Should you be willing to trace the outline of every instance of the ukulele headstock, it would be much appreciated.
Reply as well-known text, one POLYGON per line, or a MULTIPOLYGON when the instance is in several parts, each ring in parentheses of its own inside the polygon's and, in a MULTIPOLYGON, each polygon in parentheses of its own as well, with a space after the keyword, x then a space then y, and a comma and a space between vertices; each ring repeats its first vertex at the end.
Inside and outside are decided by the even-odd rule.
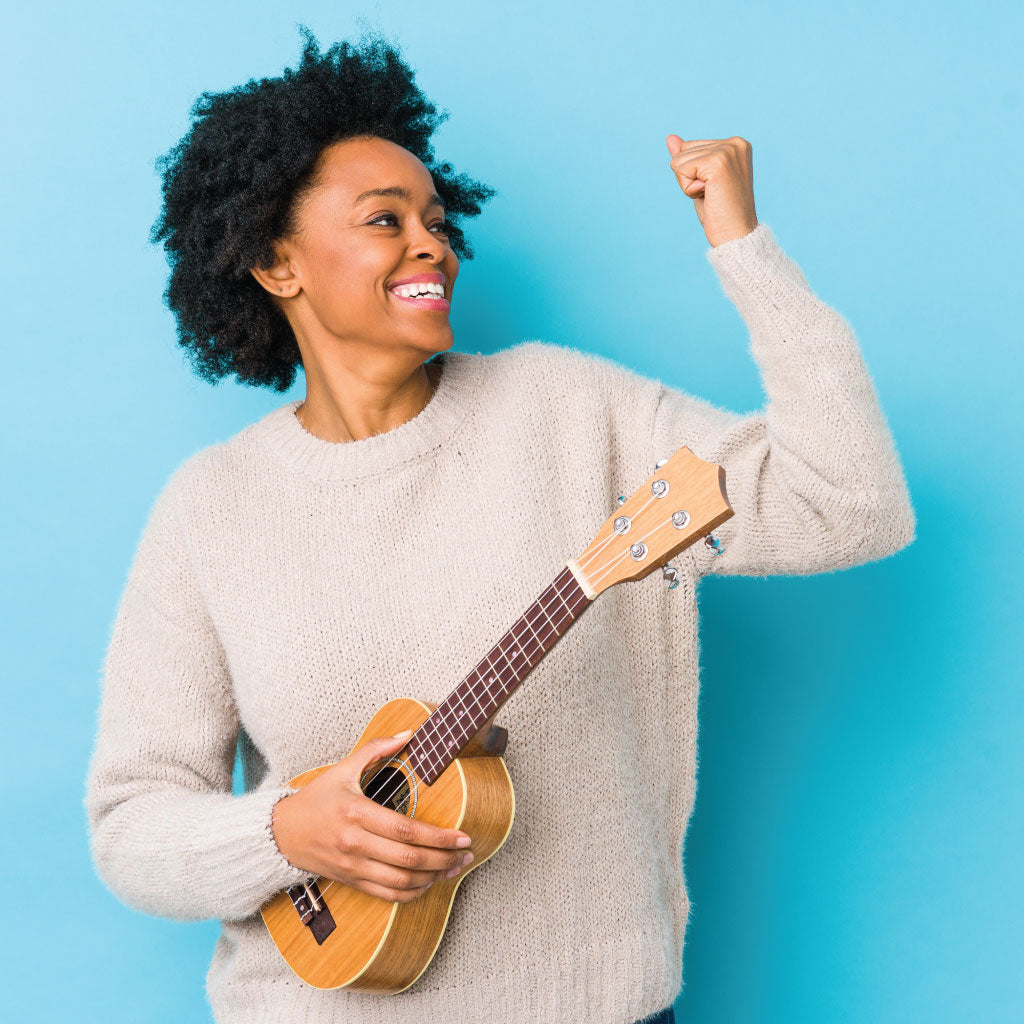
POLYGON ((713 530, 734 514, 726 495, 724 467, 699 459, 685 445, 661 464, 624 504, 606 520, 590 544, 574 561, 597 595, 618 582, 641 579, 669 561, 673 556, 713 530))

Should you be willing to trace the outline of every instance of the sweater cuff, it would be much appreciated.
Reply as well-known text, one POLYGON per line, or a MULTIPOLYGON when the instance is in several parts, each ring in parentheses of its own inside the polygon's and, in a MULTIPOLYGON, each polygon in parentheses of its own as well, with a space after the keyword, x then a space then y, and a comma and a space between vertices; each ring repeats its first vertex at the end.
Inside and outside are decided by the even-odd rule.
POLYGON ((746 235, 706 250, 707 259, 715 270, 726 293, 746 320, 755 319, 770 309, 779 309, 790 305, 795 291, 811 294, 806 280, 796 263, 789 259, 778 244, 769 225, 763 222, 746 235))
POLYGON ((273 808, 279 800, 296 792, 291 786, 255 790, 232 799, 225 814, 217 820, 221 837, 211 836, 212 848, 223 856, 213 853, 210 866, 213 872, 223 871, 225 883, 240 893, 240 905, 261 906, 281 890, 309 877, 310 873, 291 864, 279 850, 272 829, 273 808), (239 883, 237 874, 244 871, 244 879, 239 883))

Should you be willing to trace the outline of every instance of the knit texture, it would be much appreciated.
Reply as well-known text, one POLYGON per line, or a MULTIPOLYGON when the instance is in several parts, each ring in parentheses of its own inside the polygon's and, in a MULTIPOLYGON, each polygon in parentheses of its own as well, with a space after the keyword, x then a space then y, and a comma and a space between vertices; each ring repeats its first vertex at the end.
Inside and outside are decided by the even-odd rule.
POLYGON ((350 443, 327 443, 304 430, 290 402, 179 465, 156 500, 131 564, 104 664, 104 692, 85 798, 96 870, 119 900, 148 913, 176 919, 220 918, 223 924, 207 977, 207 994, 220 1024, 420 1024, 457 1017, 462 1024, 562 1024, 566 1021, 628 1024, 671 1004, 678 994, 688 907, 681 853, 695 798, 698 690, 696 585, 703 574, 815 573, 890 556, 914 539, 915 518, 898 455, 853 333, 844 318, 819 300, 763 223, 749 234, 706 251, 726 293, 747 323, 768 401, 750 416, 724 410, 593 354, 533 340, 487 356, 449 351, 433 398, 416 417, 385 433, 350 443), (659 574, 603 592, 496 716, 510 734, 505 760, 516 792, 516 819, 503 848, 462 882, 435 958, 410 990, 391 996, 313 989, 291 973, 257 913, 262 903, 307 874, 281 856, 270 827, 272 808, 297 773, 347 756, 377 708, 397 696, 440 702, 594 535, 625 495, 682 445, 725 468, 734 517, 716 530, 724 555, 699 542, 674 559, 681 584, 670 592, 659 574), (231 795, 235 749, 242 751, 246 794, 231 795))

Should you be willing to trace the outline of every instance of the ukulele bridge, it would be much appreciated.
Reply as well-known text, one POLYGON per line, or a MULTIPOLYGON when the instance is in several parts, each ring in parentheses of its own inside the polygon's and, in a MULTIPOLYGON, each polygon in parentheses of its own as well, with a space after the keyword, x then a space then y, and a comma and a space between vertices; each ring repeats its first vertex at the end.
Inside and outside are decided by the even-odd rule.
POLYGON ((330 911, 319 890, 316 880, 305 883, 298 883, 288 888, 287 892, 301 920, 310 929, 319 946, 334 931, 336 926, 330 911))

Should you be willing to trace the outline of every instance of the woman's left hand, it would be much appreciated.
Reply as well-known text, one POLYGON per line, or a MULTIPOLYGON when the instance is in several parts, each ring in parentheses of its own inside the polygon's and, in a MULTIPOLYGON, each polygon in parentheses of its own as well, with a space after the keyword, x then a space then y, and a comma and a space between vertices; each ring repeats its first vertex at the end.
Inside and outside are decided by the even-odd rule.
POLYGON ((693 199, 696 212, 710 245, 717 246, 750 233, 758 224, 755 211, 752 178, 752 145, 739 136, 721 140, 695 140, 687 142, 677 135, 669 134, 666 141, 671 155, 670 165, 686 195, 693 199))

